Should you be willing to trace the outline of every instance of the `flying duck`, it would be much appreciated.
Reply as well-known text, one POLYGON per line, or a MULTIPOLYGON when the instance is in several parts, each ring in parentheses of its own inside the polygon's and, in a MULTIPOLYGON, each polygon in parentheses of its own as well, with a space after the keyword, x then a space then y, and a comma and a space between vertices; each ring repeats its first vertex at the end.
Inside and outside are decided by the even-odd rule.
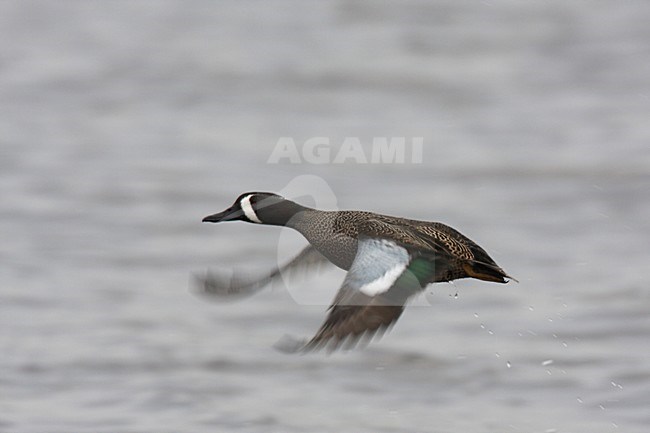
POLYGON ((245 221, 251 223, 289 227, 296 230, 306 238, 309 244, 298 256, 282 267, 275 269, 263 278, 247 281, 241 278, 225 279, 211 274, 199 279, 200 288, 205 294, 221 296, 248 294, 253 293, 282 274, 303 266, 318 266, 328 261, 348 272, 329 309, 324 323, 311 339, 283 348, 290 351, 306 352, 323 348, 335 350, 345 343, 345 347, 354 346, 362 337, 367 340, 389 328, 401 315, 407 300, 423 290, 428 284, 466 278, 502 283, 514 280, 477 244, 456 230, 444 224, 384 215, 365 211, 324 211, 303 206, 274 193, 262 192, 247 192, 239 196, 231 207, 221 212, 203 218, 203 222, 245 221))

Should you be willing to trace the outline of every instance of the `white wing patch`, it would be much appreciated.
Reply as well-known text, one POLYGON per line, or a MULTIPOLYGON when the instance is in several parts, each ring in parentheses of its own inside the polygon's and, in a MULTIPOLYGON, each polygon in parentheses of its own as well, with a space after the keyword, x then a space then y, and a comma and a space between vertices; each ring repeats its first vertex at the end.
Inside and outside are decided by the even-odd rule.
POLYGON ((250 199, 251 201, 252 194, 246 196, 241 200, 240 205, 246 217, 251 221, 257 223, 263 223, 258 217, 253 208, 250 199))
POLYGON ((409 252, 392 240, 362 237, 358 240, 357 253, 342 286, 342 295, 338 301, 341 305, 354 305, 356 301, 354 293, 361 294, 371 298, 388 292, 405 272, 410 262, 409 252))
POLYGON ((398 263, 393 267, 388 270, 388 271, 378 278, 359 287, 359 291, 371 297, 388 291, 407 267, 407 263, 398 263))

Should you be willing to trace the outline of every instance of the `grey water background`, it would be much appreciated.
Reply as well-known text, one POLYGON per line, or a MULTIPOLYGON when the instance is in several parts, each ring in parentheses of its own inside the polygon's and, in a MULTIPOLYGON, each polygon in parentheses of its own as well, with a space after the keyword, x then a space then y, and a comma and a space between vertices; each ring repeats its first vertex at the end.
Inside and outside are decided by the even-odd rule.
POLYGON ((650 246, 650 5, 645 1, 475 1, 395 2, 25 1, 0 1, 0 432, 603 432, 647 432, 650 424, 650 293, 648 286, 650 246), (330 187, 338 206, 446 222, 480 243, 520 283, 503 285, 472 281, 431 285, 419 306, 409 308, 391 332, 364 350, 331 355, 286 356, 271 347, 283 335, 310 336, 324 319, 325 306, 303 299, 331 299, 345 274, 336 270, 272 289, 237 303, 208 302, 189 291, 190 275, 208 269, 261 271, 277 264, 282 229, 243 224, 200 224, 202 216, 225 209, 242 191, 283 191, 290 183, 312 203, 330 187), (334 155, 345 137, 359 137, 368 155, 375 136, 424 137, 422 164, 348 164, 266 163, 280 137, 294 137, 298 146, 314 135, 329 137, 334 155))

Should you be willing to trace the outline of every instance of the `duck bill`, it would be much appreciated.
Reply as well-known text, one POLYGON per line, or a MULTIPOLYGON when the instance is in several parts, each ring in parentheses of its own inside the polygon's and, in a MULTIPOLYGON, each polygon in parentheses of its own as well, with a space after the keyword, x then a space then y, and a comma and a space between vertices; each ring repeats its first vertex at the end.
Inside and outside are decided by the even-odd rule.
POLYGON ((201 220, 203 222, 207 222, 216 223, 226 221, 230 221, 239 219, 241 215, 241 210, 236 210, 229 208, 222 212, 207 216, 201 220))

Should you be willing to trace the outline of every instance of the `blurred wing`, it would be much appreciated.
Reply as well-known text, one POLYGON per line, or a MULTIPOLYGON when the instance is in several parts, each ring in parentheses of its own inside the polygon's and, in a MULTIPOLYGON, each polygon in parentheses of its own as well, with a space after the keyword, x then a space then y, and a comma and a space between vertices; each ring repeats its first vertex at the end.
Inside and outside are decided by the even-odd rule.
POLYGON ((368 341, 376 334, 389 328, 400 316, 409 297, 423 289, 420 281, 425 281, 433 269, 433 264, 421 258, 412 256, 407 249, 390 240, 362 237, 359 240, 357 252, 355 259, 346 277, 329 310, 327 318, 314 337, 305 343, 291 345, 285 342, 278 349, 293 352, 305 352, 326 348, 331 352, 344 344, 346 348, 354 347, 362 337, 368 341))
POLYGON ((304 278, 315 271, 319 271, 330 263, 325 257, 312 246, 308 245, 298 255, 285 265, 274 269, 260 276, 252 276, 238 272, 231 275, 219 274, 209 271, 204 276, 194 275, 196 291, 200 294, 224 300, 228 300, 250 296, 258 292, 268 285, 282 279, 291 279, 304 278))

